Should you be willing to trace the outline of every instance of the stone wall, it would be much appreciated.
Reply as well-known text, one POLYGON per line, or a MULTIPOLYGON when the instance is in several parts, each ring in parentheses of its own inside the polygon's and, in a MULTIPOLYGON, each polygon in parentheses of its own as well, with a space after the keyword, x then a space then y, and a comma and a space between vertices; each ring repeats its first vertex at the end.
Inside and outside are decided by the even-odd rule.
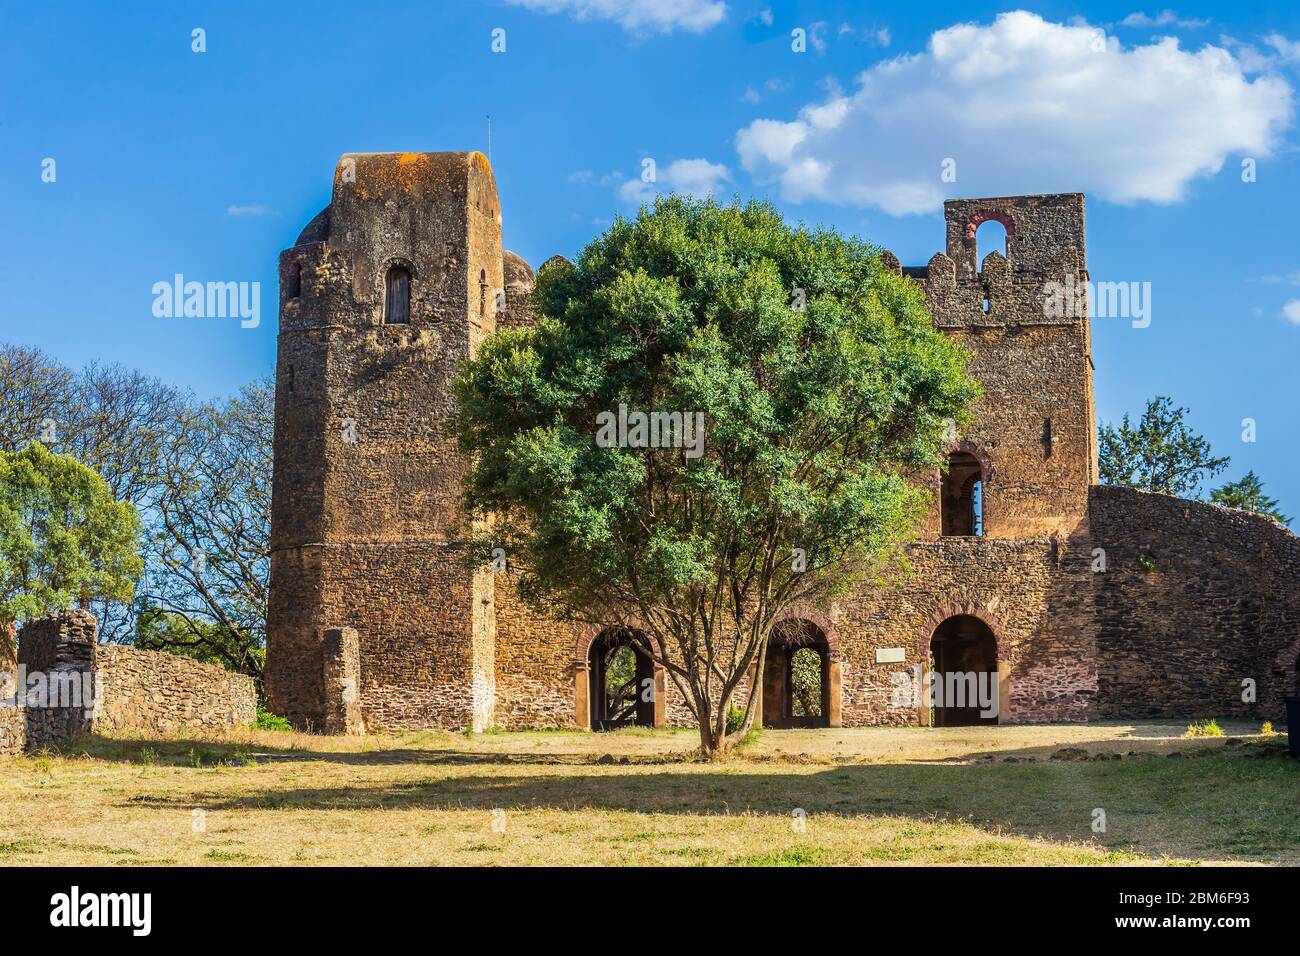
POLYGON ((1104 550, 1106 572, 1094 575, 1096 594, 1097 657, 1100 662, 1098 715, 1105 717, 1189 717, 1227 715, 1277 720, 1284 716, 1283 695, 1296 692, 1296 667, 1300 649, 1300 538, 1266 517, 1219 506, 1123 488, 1094 487, 1091 498, 1093 546, 1104 550), (1256 701, 1243 700, 1243 681, 1254 681, 1256 701))
POLYGON ((112 735, 125 731, 140 731, 160 734, 249 727, 256 719, 256 694, 253 679, 213 664, 203 663, 173 654, 100 643, 94 647, 93 667, 101 682, 102 701, 97 702, 94 732, 112 735))
MULTIPOLYGON (((24 708, 0 705, 0 756, 21 754, 26 748, 26 716, 24 708)), ((8 698, 10 692, 7 687, 5 678, 10 675, 0 672, 0 694, 8 698)))
POLYGON ((166 653, 96 643, 97 621, 91 612, 74 610, 30 622, 20 631, 18 676, 26 685, 17 696, 18 706, 0 707, 0 752, 42 749, 79 734, 135 732, 164 733, 213 731, 252 725, 256 718, 256 693, 253 679, 216 666, 166 653))

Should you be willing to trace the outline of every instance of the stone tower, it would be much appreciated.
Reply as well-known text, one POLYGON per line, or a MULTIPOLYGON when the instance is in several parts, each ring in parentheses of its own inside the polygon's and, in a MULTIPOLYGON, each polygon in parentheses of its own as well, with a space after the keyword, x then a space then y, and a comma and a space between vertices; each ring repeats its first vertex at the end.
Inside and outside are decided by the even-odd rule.
POLYGON ((336 169, 331 202, 280 257, 281 308, 278 346, 266 689, 271 707, 302 727, 345 729, 360 716, 372 728, 489 726, 493 721, 495 623, 491 574, 471 571, 461 560, 467 523, 458 499, 464 468, 447 429, 451 382, 459 366, 494 328, 497 294, 504 287, 500 205, 494 175, 482 153, 360 153, 343 157, 336 169))
POLYGON ((1050 195, 956 200, 945 202, 946 252, 934 255, 927 267, 903 270, 921 283, 936 326, 960 341, 973 353, 969 371, 981 383, 985 395, 972 409, 974 419, 955 450, 971 453, 971 468, 979 467, 984 489, 984 536, 991 539, 1069 538, 1086 524, 1089 487, 1098 477, 1090 327, 1088 317, 1084 206, 1083 194, 1050 195), (1006 255, 994 249, 977 262, 976 235, 981 225, 993 219, 1006 229, 1006 255), (1047 301, 1054 289, 1074 289, 1073 307, 1062 314, 1047 301))

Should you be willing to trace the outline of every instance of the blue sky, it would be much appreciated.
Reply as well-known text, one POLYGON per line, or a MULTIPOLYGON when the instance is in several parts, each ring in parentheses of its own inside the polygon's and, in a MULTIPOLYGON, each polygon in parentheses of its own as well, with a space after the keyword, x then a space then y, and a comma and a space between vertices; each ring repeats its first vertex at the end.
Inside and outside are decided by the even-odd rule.
POLYGON ((1300 81, 1300 16, 1291 3, 1181 4, 1171 10, 1134 3, 915 4, 692 0, 441 0, 435 3, 1 3, 0 8, 0 339, 38 346, 70 364, 118 360, 213 397, 273 370, 277 254, 328 200, 333 166, 344 151, 486 149, 488 114, 507 245, 535 264, 556 253, 571 255, 651 188, 639 181, 644 158, 655 159, 659 187, 772 198, 789 217, 864 236, 921 265, 943 245, 941 198, 1048 191, 1087 192, 1089 264, 1094 281, 1151 282, 1151 325, 1135 329, 1127 319, 1095 319, 1098 419, 1113 420, 1160 392, 1191 408, 1193 422, 1232 463, 1228 479, 1255 468, 1289 514, 1300 513, 1300 481, 1292 451, 1300 431, 1294 387, 1300 342, 1300 174, 1292 92, 1300 81), (178 272, 190 279, 261 282, 262 322, 154 317, 152 286, 178 272), (940 182, 941 159, 956 159, 957 182, 940 182), (1257 442, 1242 442, 1242 418, 1257 420, 1257 442), (192 51, 193 29, 205 30, 206 52, 192 51), (1242 159, 1255 160, 1255 182, 1243 182, 1242 159), (505 52, 493 52, 493 30, 505 30, 505 52), (41 179, 45 159, 55 159, 55 181, 41 179), (793 51, 793 29, 803 29, 805 52, 793 51))

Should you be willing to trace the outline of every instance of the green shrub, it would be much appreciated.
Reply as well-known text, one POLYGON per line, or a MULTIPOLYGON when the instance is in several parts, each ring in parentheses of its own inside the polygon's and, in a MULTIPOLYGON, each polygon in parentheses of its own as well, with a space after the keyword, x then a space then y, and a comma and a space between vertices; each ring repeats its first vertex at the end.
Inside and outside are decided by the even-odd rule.
POLYGON ((259 702, 254 728, 260 730, 281 730, 286 731, 294 729, 288 720, 272 713, 259 702))
POLYGON ((728 710, 726 721, 726 734, 730 735, 738 732, 743 725, 745 717, 744 710, 733 705, 728 710))
POLYGON ((1222 728, 1218 725, 1216 720, 1212 719, 1195 721, 1187 727, 1185 737, 1219 737, 1224 735, 1222 728))

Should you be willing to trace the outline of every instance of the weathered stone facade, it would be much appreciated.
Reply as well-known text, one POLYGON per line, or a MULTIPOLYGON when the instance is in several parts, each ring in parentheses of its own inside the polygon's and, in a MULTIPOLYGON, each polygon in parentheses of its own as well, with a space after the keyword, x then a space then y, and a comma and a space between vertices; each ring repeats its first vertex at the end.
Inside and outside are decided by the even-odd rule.
POLYGON ((17 670, 3 674, 3 698, 15 698, 0 710, 0 754, 41 749, 78 734, 135 732, 172 733, 247 727, 256 720, 256 691, 252 678, 222 668, 170 654, 96 643, 97 621, 88 611, 74 610, 29 622, 19 634, 17 670), (45 689, 65 687, 62 699, 45 689))
MULTIPOLYGON (((823 725, 916 724, 956 717, 894 694, 900 675, 929 668, 942 646, 998 687, 1000 721, 1052 721, 1110 717, 1221 714, 1278 717, 1281 697, 1295 686, 1300 622, 1299 539, 1267 519, 1193 502, 1099 486, 1088 305, 1064 312, 1047 306, 1052 283, 1087 288, 1084 197, 1068 194, 955 201, 945 204, 946 248, 923 267, 903 269, 889 252, 881 263, 919 282, 938 327, 966 344, 984 393, 945 473, 934 475, 935 507, 909 554, 910 571, 885 586, 864 586, 832 607, 793 609, 788 616, 811 626, 823 664, 823 725), (976 260, 976 232, 989 219, 1006 227, 1007 249, 976 260), (979 498, 979 529, 950 519, 979 498)), ((532 270, 502 246, 500 209, 491 169, 480 153, 345 155, 335 174, 333 201, 282 256, 267 687, 273 708, 303 726, 324 729, 442 727, 587 727, 600 717, 593 700, 597 629, 559 622, 520 601, 509 573, 469 572, 460 559, 466 520, 456 499, 463 470, 445 426, 455 369, 494 328, 533 323, 532 270), (348 630, 355 630, 358 702, 344 701, 350 664, 348 630)), ((690 722, 673 683, 655 671, 654 724, 690 722)), ((759 683, 770 696, 785 678, 773 670, 759 683)))

